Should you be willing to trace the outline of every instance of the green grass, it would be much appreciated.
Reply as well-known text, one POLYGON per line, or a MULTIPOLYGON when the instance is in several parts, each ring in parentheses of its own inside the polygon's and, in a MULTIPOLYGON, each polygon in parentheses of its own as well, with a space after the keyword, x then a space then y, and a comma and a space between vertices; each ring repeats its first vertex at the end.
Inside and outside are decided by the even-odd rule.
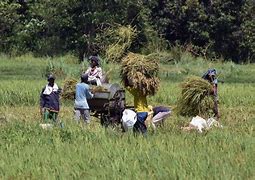
MULTIPOLYGON (((225 80, 225 84, 219 84, 219 92, 221 121, 224 129, 213 128, 207 133, 199 134, 195 132, 187 133, 181 131, 180 127, 187 124, 192 118, 177 116, 175 113, 168 119, 165 126, 159 129, 154 133, 150 128, 146 138, 140 136, 136 137, 131 133, 124 133, 110 128, 106 129, 101 127, 98 119, 93 118, 90 126, 83 128, 74 123, 72 103, 62 101, 59 117, 65 124, 64 129, 56 128, 46 131, 39 127, 40 120, 39 109, 39 94, 46 81, 44 76, 47 65, 50 61, 55 65, 62 68, 67 75, 62 77, 57 77, 57 83, 63 87, 63 79, 71 75, 78 79, 82 66, 76 63, 72 56, 60 57, 55 59, 43 58, 39 59, 28 56, 17 58, 12 58, 2 55, 0 59, 0 160, 0 179, 83 179, 87 178, 114 179, 249 179, 255 179, 254 169, 255 149, 254 127, 255 117, 255 83, 254 76, 255 64, 237 65, 232 63, 212 62, 206 62, 201 59, 193 59, 189 57, 183 57, 182 62, 170 64, 162 64, 160 73, 161 85, 159 92, 155 96, 147 98, 150 105, 163 105, 175 107, 177 99, 180 94, 179 83, 189 75, 201 75, 207 68, 214 67, 219 70, 221 79, 225 80)), ((113 69, 110 75, 112 82, 119 82, 119 66, 115 64, 103 64, 103 69, 113 69)), ((133 100, 131 95, 127 93, 127 103, 131 105, 133 100)))
POLYGON ((241 134, 235 132, 231 133, 228 129, 220 130, 215 130, 205 135, 189 134, 171 130, 164 128, 162 133, 151 135, 147 138, 135 137, 129 134, 122 135, 109 129, 106 130, 100 127, 83 129, 70 125, 64 129, 54 129, 50 131, 45 131, 41 129, 35 124, 13 124, 1 130, 1 140, 2 144, 0 154, 1 159, 0 170, 1 175, 5 177, 22 178, 28 177, 33 178, 47 179, 58 178, 62 179, 92 177, 107 179, 114 178, 131 178, 138 179, 143 178, 156 179, 175 178, 188 179, 200 178, 235 179, 250 178, 254 177, 253 169, 254 147, 252 143, 254 139, 251 133, 241 134))

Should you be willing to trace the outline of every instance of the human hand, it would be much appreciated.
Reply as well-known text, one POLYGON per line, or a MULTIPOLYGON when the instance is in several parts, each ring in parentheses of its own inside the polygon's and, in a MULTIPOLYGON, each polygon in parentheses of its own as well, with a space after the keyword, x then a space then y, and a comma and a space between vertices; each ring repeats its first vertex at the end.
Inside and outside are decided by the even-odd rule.
POLYGON ((95 89, 94 88, 90 88, 90 92, 93 94, 95 94, 95 89))
POLYGON ((57 92, 60 94, 62 93, 62 88, 59 88, 57 92))

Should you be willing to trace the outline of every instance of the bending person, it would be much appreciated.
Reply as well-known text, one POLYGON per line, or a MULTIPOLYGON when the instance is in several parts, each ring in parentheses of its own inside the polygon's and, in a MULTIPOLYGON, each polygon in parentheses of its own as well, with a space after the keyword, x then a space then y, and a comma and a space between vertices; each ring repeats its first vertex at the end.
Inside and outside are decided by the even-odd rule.
POLYGON ((153 116, 151 122, 151 126, 152 124, 154 131, 158 125, 163 125, 163 124, 165 120, 165 119, 169 117, 171 113, 171 110, 167 107, 161 106, 157 106, 153 108, 150 105, 149 107, 152 111, 153 112, 153 116))

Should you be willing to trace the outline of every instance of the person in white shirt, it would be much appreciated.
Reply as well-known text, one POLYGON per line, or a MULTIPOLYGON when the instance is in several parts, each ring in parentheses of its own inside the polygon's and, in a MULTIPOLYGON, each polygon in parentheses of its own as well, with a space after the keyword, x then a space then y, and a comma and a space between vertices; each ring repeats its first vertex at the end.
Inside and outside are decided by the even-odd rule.
POLYGON ((103 75, 101 67, 99 65, 99 58, 96 56, 90 56, 89 59, 90 63, 90 67, 86 70, 85 74, 89 75, 88 76, 88 83, 94 85, 100 86, 102 83, 102 79, 103 75))

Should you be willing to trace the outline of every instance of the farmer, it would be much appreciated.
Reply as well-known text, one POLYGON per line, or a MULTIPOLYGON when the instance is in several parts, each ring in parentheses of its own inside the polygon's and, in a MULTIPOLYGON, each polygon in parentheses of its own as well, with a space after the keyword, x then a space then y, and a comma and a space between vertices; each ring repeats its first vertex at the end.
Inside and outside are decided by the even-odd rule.
POLYGON ((149 105, 148 107, 150 111, 149 113, 149 115, 151 111, 152 112, 151 117, 146 119, 146 122, 147 126, 152 125, 153 129, 156 130, 156 127, 161 124, 163 124, 166 118, 170 116, 171 112, 171 110, 167 107, 163 106, 159 106, 153 107, 149 105))
POLYGON ((86 70, 85 74, 89 75, 88 76, 88 83, 94 85, 100 86, 102 84, 102 80, 103 76, 101 67, 99 65, 99 58, 96 56, 90 56, 89 59, 90 63, 90 67, 86 70))
POLYGON ((149 110, 147 102, 147 95, 143 94, 141 89, 137 89, 133 88, 131 83, 126 79, 125 86, 129 92, 133 95, 134 99, 134 107, 137 114, 137 120, 135 124, 134 125, 134 132, 139 132, 145 135, 146 135, 147 131, 147 127, 145 123, 146 119, 148 115, 149 110))
POLYGON ((42 90, 40 96, 40 111, 44 121, 47 122, 48 122, 49 119, 52 119, 55 124, 57 122, 57 118, 60 107, 59 100, 59 95, 61 91, 61 90, 57 85, 55 82, 55 76, 51 74, 51 75, 48 76, 48 83, 42 90))
POLYGON ((214 114, 218 121, 220 117, 220 116, 218 108, 218 80, 216 76, 217 76, 217 72, 216 69, 208 69, 208 71, 201 77, 211 83, 213 85, 212 94, 214 97, 214 114))
POLYGON ((82 74, 81 77, 81 82, 76 84, 75 102, 74 107, 75 115, 75 119, 78 123, 81 118, 83 119, 85 124, 91 123, 90 122, 90 115, 89 106, 87 102, 87 99, 89 99, 93 97, 93 94, 90 92, 88 82, 88 75, 86 74, 82 74))

